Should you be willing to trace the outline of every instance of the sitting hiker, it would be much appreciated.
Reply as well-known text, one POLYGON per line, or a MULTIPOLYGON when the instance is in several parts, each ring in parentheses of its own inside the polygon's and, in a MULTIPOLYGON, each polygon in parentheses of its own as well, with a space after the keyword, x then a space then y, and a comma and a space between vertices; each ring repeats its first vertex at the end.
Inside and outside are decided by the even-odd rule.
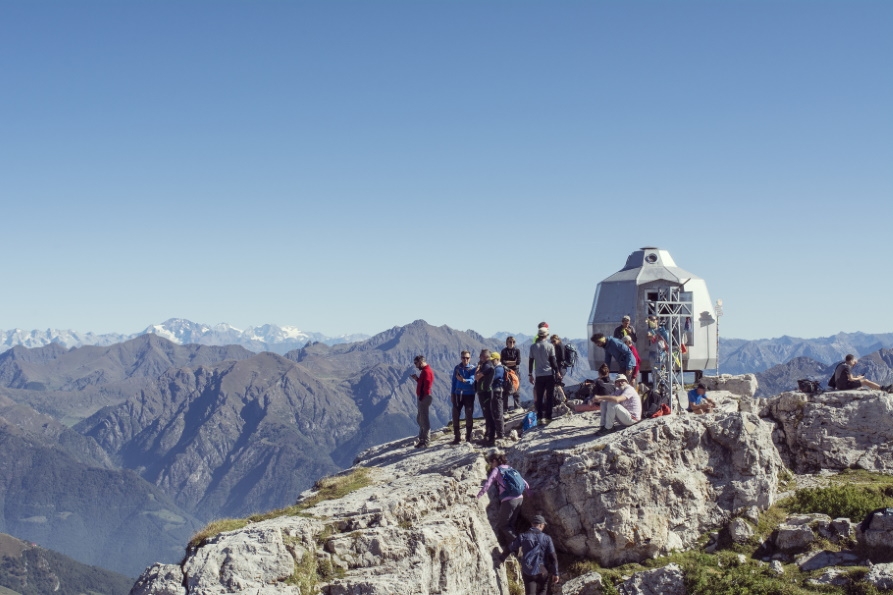
POLYGON ((531 528, 511 542, 508 549, 501 556, 502 563, 513 552, 521 551, 520 559, 522 571, 522 577, 525 587, 525 595, 546 595, 550 583, 555 584, 559 583, 557 555, 551 538, 543 533, 545 526, 545 519, 540 515, 535 515, 531 520, 531 528))
POLYGON ((716 402, 706 396, 706 387, 703 383, 699 383, 696 387, 688 392, 689 411, 698 414, 711 413, 716 406, 716 402))
POLYGON ((835 388, 838 390, 850 390, 865 387, 874 390, 884 390, 888 392, 893 392, 893 385, 888 385, 883 387, 871 381, 864 378, 864 375, 854 376, 852 372, 853 367, 858 363, 858 359, 852 354, 847 354, 844 361, 839 364, 835 370, 834 374, 835 388))
POLYGON ((636 391, 629 383, 625 375, 619 374, 615 380, 615 390, 612 396, 598 396, 594 399, 601 403, 601 426, 594 436, 601 436, 612 432, 616 423, 623 427, 632 425, 640 420, 642 411, 641 399, 636 391))
POLYGON ((530 487, 516 470, 510 467, 503 452, 495 450, 486 455, 490 470, 488 479, 475 498, 480 499, 490 488, 495 481, 498 488, 498 496, 500 500, 500 506, 497 519, 497 528, 504 533, 509 541, 517 538, 514 527, 523 502, 523 493, 530 487))
POLYGON ((575 412, 596 411, 600 411, 600 406, 599 402, 595 400, 595 397, 612 395, 614 391, 614 385, 610 378, 610 371, 607 364, 602 364, 598 369, 599 374, 598 378, 594 381, 593 394, 584 399, 582 404, 575 406, 575 412))

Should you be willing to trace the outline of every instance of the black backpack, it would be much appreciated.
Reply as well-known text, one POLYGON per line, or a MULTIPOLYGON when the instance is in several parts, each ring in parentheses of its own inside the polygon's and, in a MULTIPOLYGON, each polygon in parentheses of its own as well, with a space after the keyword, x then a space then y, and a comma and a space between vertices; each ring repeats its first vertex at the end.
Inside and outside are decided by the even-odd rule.
POLYGON ((797 381, 798 385, 798 389, 802 392, 806 394, 814 395, 821 394, 823 391, 818 381, 807 379, 801 379, 797 381))
POLYGON ((663 395, 658 388, 652 388, 647 390, 643 398, 642 411, 643 409, 642 419, 650 418, 653 414, 660 410, 662 405, 670 406, 670 400, 668 395, 663 395))
POLYGON ((838 370, 841 364, 840 363, 836 365, 828 382, 828 387, 832 389, 836 389, 836 378, 838 370))
POLYGON ((563 360, 561 367, 572 369, 574 368, 579 358, 578 352, 574 345, 570 343, 563 344, 563 360))

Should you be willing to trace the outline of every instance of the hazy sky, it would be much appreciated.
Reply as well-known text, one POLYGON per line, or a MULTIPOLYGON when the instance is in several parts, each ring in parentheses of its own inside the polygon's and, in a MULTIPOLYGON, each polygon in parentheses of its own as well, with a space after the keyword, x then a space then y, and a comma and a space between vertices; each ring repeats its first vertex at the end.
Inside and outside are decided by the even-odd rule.
POLYGON ((843 331, 890 332, 893 289, 893 1, 526 2, 522 1, 204 2, 42 2, 0 0, 0 239, 3 249, 0 289, 0 328, 133 332, 171 317, 244 326, 273 323, 328 333, 376 332, 417 319, 490 334, 502 330, 532 333, 541 319, 565 336, 583 337, 596 283, 623 267, 628 254, 647 244, 666 248, 680 266, 706 279, 712 296, 726 303, 721 333, 729 337, 821 336, 843 331))

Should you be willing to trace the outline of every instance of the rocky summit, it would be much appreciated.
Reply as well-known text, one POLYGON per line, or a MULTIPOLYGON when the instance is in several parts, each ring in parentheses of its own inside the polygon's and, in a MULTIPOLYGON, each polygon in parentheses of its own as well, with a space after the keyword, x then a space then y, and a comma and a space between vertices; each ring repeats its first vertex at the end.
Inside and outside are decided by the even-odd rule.
MULTIPOLYGON (((451 430, 445 428, 427 449, 413 449, 411 439, 389 443, 362 452, 352 468, 339 475, 346 480, 361 473, 367 481, 349 493, 327 500, 321 490, 305 492, 297 507, 254 519, 233 530, 209 534, 196 542, 181 565, 154 565, 143 574, 131 594, 169 593, 187 595, 235 593, 323 593, 335 595, 508 593, 517 567, 495 563, 499 544, 492 525, 498 505, 494 489, 489 498, 474 499, 486 476, 485 452, 466 443, 453 447, 451 430)), ((777 500, 779 477, 787 471, 772 439, 777 422, 755 415, 752 396, 719 390, 712 394, 731 410, 703 416, 674 415, 648 420, 606 436, 595 437, 595 414, 563 415, 546 427, 530 430, 518 439, 501 441, 511 465, 518 469, 531 485, 522 507, 523 518, 543 513, 550 525, 546 528, 559 550, 608 567, 627 562, 641 562, 679 550, 693 548, 701 534, 726 527, 734 518, 754 516, 777 500)), ((520 430, 520 415, 509 424, 520 430)), ((737 385, 750 388, 749 380, 737 385)))

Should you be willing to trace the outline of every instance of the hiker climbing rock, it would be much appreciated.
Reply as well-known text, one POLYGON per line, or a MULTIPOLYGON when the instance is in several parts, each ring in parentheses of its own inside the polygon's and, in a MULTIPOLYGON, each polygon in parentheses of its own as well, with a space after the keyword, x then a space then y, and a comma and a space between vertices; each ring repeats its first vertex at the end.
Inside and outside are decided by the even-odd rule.
POLYGON ((475 498, 480 499, 490 488, 495 481, 497 485, 500 504, 497 520, 497 528, 510 540, 514 540, 517 536, 514 529, 523 501, 524 493, 530 487, 517 470, 508 465, 505 454, 500 451, 492 451, 487 457, 490 471, 488 479, 475 498))
POLYGON ((552 539, 543 532, 546 524, 544 517, 536 514, 531 520, 532 527, 513 541, 502 555, 502 562, 512 553, 520 551, 520 559, 522 570, 522 577, 525 587, 525 595, 546 595, 550 583, 555 584, 559 582, 557 555, 552 539))

